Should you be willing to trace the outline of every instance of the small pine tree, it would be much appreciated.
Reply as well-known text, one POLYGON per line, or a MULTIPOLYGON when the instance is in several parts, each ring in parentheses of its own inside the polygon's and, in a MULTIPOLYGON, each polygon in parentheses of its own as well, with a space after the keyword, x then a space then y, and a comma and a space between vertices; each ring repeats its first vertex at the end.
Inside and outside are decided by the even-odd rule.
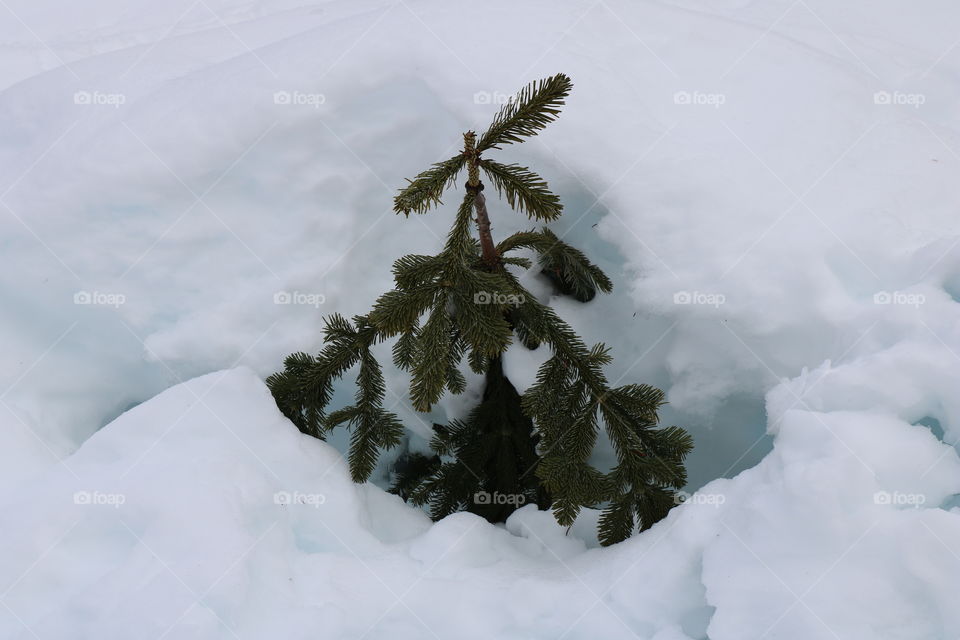
POLYGON ((434 426, 433 456, 406 453, 397 464, 393 491, 418 505, 428 505, 435 520, 458 510, 470 510, 494 522, 503 521, 520 504, 532 502, 551 509, 560 525, 571 526, 583 507, 603 507, 598 534, 602 544, 615 543, 663 518, 675 502, 675 491, 687 482, 683 460, 692 447, 691 437, 680 427, 657 428, 664 392, 642 383, 611 387, 602 370, 612 359, 603 343, 589 348, 557 314, 528 291, 512 269, 531 269, 532 262, 514 253, 525 248, 537 254, 540 269, 562 292, 584 302, 613 287, 601 269, 547 228, 518 232, 497 243, 493 242, 481 171, 511 208, 543 223, 559 219, 563 207, 542 178, 526 167, 493 161, 484 154, 535 135, 556 118, 573 83, 562 73, 531 84, 500 109, 489 128, 479 138, 472 130, 463 135, 463 151, 417 175, 395 198, 395 212, 423 214, 435 206, 462 170, 467 172, 465 191, 442 251, 436 255, 406 255, 393 264, 395 288, 380 296, 369 313, 349 320, 336 313, 325 319, 324 346, 317 357, 298 352, 287 357, 284 370, 266 380, 282 412, 304 432, 320 438, 341 424, 352 430, 348 459, 353 480, 366 481, 374 469, 380 451, 400 444, 404 431, 401 420, 383 407, 385 387, 381 366, 370 350, 374 344, 394 337, 393 362, 411 375, 409 395, 415 411, 428 412, 444 393, 462 394, 467 384, 460 367, 464 358, 474 372, 486 376, 482 401, 464 420, 434 426), (546 344, 552 354, 539 369, 536 382, 521 396, 504 374, 501 359, 515 337, 529 349, 546 344), (358 365, 355 404, 327 413, 335 380, 358 365), (602 424, 616 455, 616 466, 605 472, 588 463, 602 424), (508 503, 479 496, 512 495, 508 503), (470 233, 475 222, 477 239, 470 233))

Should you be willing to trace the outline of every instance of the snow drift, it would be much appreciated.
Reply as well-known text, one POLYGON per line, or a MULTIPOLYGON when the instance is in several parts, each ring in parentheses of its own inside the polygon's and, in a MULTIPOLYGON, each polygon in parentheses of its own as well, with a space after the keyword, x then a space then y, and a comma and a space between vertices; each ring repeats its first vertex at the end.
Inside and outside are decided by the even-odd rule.
POLYGON ((712 482, 647 533, 610 548, 596 549, 590 513, 568 534, 548 514, 526 506, 500 528, 466 512, 432 525, 425 515, 371 484, 353 485, 341 455, 329 445, 299 433, 277 410, 267 389, 251 370, 243 368, 209 374, 169 389, 102 428, 60 466, 32 478, 30 489, 6 495, 0 574, 14 578, 4 596, 7 615, 0 615, 1 637, 194 638, 329 637, 604 638, 807 638, 948 637, 960 631, 960 617, 952 603, 960 584, 949 543, 960 534, 960 516, 938 508, 960 481, 960 459, 924 428, 870 413, 790 411, 784 416, 773 454, 735 479, 712 482))

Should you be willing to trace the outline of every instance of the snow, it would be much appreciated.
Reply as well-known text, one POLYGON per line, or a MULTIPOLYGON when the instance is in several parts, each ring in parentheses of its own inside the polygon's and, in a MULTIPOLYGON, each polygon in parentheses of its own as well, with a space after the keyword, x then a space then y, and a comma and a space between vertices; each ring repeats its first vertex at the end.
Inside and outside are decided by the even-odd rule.
POLYGON ((711 638, 759 637, 769 628, 788 638, 826 637, 825 628, 844 638, 950 637, 960 630, 953 597, 960 585, 947 542, 960 533, 958 514, 937 508, 960 483, 960 459, 926 430, 888 416, 839 411, 824 414, 793 410, 784 414, 774 452, 735 479, 714 481, 650 531, 611 548, 596 549, 595 514, 587 513, 568 534, 532 505, 522 508, 501 528, 464 512, 432 525, 426 516, 373 485, 353 485, 342 457, 332 446, 299 433, 279 412, 257 374, 243 367, 206 375, 174 387, 126 413, 92 436, 67 460, 4 496, 5 513, 16 514, 16 524, 3 528, 0 573, 15 578, 5 592, 2 637, 205 638, 250 637, 444 637, 451 633, 470 638, 592 637, 711 638))
MULTIPOLYGON (((0 505, 0 638, 424 637, 730 639, 755 638, 954 638, 960 636, 957 567, 960 413, 954 381, 960 377, 960 224, 958 217, 960 58, 956 30, 960 10, 943 0, 908 6, 894 0, 711 2, 701 0, 442 3, 435 0, 91 2, 0 1, 0 245, 9 266, 0 273, 0 505), (484 126, 499 99, 531 80, 562 70, 576 85, 560 120, 540 137, 498 155, 537 168, 564 199, 568 215, 555 227, 614 277, 615 293, 588 304, 553 301, 588 341, 606 341, 617 358, 609 378, 662 385, 671 400, 663 421, 688 427, 696 439, 688 501, 650 531, 610 548, 597 549, 591 511, 567 533, 529 505, 499 528, 463 513, 434 524, 374 484, 353 486, 341 463, 342 436, 327 444, 304 437, 279 415, 261 381, 290 351, 318 348, 323 312, 360 313, 390 284, 389 262, 403 253, 436 251, 450 219, 442 211, 406 220, 391 213, 391 197, 405 178, 452 153, 460 131, 484 126)), ((430 417, 404 411, 404 376, 388 370, 389 393, 419 448, 433 421, 461 414, 472 398, 450 398, 430 417)), ((512 350, 505 367, 519 388, 529 385, 542 354, 512 350)), ((497 236, 530 226, 490 201, 497 236)))

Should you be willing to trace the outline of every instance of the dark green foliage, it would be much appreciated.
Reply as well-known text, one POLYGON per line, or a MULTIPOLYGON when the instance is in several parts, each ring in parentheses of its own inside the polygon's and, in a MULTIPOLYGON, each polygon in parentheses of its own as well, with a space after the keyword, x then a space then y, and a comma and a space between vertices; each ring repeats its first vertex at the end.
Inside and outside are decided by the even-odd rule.
MULTIPOLYGON (((476 151, 480 153, 507 144, 523 142, 524 138, 535 135, 557 117, 572 86, 570 79, 562 73, 528 85, 512 100, 503 106, 488 129, 476 142, 476 151)), ((545 181, 527 168, 513 164, 505 165, 486 159, 478 159, 478 165, 491 180, 499 192, 505 193, 510 205, 538 220, 549 221, 559 217, 563 209, 558 197, 550 191, 545 181)), ((423 213, 441 202, 442 193, 451 184, 470 158, 465 154, 461 153, 422 172, 394 197, 394 212, 408 214, 412 212, 423 213)))
POLYGON ((305 433, 322 439, 326 431, 345 423, 353 429, 349 459, 351 474, 356 482, 365 481, 374 469, 380 448, 390 448, 398 444, 403 434, 403 426, 398 417, 382 407, 385 387, 380 364, 371 354, 370 347, 378 335, 365 316, 355 316, 354 325, 337 313, 326 319, 325 346, 316 358, 302 353, 293 354, 286 359, 284 371, 268 377, 266 381, 283 413, 305 433), (359 371, 355 404, 326 415, 325 410, 331 398, 334 381, 359 362, 359 371))
MULTIPOLYGON (((546 508, 550 504, 548 495, 533 472, 537 463, 537 436, 531 419, 522 410, 519 394, 504 374, 500 358, 494 358, 487 369, 483 399, 464 421, 454 421, 446 427, 437 425, 431 446, 437 452, 452 459, 435 467, 424 466, 418 487, 411 492, 411 501, 418 505, 429 505, 432 518, 439 519, 456 511, 465 510, 478 514, 491 522, 503 522, 518 507, 532 502, 546 508)), ((410 486, 409 473, 403 476, 404 482, 395 484, 398 493, 410 486)))
POLYGON ((512 100, 504 105, 496 116, 488 129, 480 138, 477 144, 478 151, 482 152, 492 148, 499 148, 499 145, 523 142, 524 138, 536 135, 557 117, 566 97, 572 88, 572 82, 565 74, 557 75, 529 84, 512 100))
POLYGON ((582 302, 587 302, 593 299, 597 291, 608 293, 612 291, 612 283, 603 271, 589 262, 579 250, 561 241, 549 229, 543 228, 543 234, 549 246, 540 247, 542 272, 556 284, 562 293, 572 296, 582 302))
MULTIPOLYGON (((441 459, 438 455, 427 456, 421 453, 411 452, 406 452, 397 459, 393 469, 394 481, 390 488, 390 492, 400 496, 405 502, 413 498, 413 492, 420 487, 424 480, 437 472, 442 464, 441 459)), ((437 428, 441 425, 433 425, 437 428)))
POLYGON ((562 212, 560 201, 541 178, 524 166, 493 162, 480 154, 534 135, 555 118, 572 85, 566 76, 559 75, 531 84, 500 110, 490 127, 478 140, 471 131, 464 135, 464 151, 418 175, 394 200, 397 213, 425 212, 438 203, 459 172, 467 168, 467 188, 441 252, 436 255, 407 255, 393 264, 395 287, 376 300, 369 314, 348 320, 335 313, 326 319, 324 345, 317 357, 298 352, 286 358, 284 370, 267 378, 281 411, 306 433, 323 438, 327 431, 343 424, 352 432, 348 462, 355 482, 367 480, 375 468, 380 450, 398 445, 404 432, 399 419, 382 405, 386 389, 382 369, 371 350, 377 343, 393 338, 392 363, 410 374, 409 398, 414 409, 427 413, 445 393, 458 394, 466 391, 465 367, 486 377, 482 400, 464 420, 434 426, 433 456, 407 453, 397 463, 392 490, 415 504, 428 505, 434 519, 465 509, 498 523, 524 503, 552 509, 560 525, 570 526, 583 507, 603 508, 599 533, 602 544, 617 542, 663 518, 674 503, 674 491, 686 484, 683 460, 693 445, 688 433, 677 427, 659 428, 657 414, 665 398, 660 390, 636 383, 611 388, 603 371, 612 360, 604 344, 589 347, 552 309, 532 296, 512 269, 529 270, 535 264, 517 251, 533 251, 538 268, 563 293, 585 302, 613 288, 610 279, 582 253, 547 228, 516 233, 497 244, 493 243, 479 176, 484 173, 512 208, 542 222, 558 219, 562 212), (501 357, 516 339, 527 348, 549 348, 550 355, 538 372, 537 381, 521 396, 504 374, 501 357), (358 371, 354 405, 326 414, 335 381, 354 368, 358 371), (589 463, 600 435, 611 442, 617 461, 612 469, 600 470, 589 463), (480 239, 473 236, 474 212, 480 239))
POLYGON ((540 220, 549 221, 559 218, 562 213, 562 205, 556 195, 549 191, 548 185, 542 178, 525 167, 514 164, 506 165, 489 160, 482 160, 479 164, 496 188, 499 193, 505 195, 510 207, 540 220))
POLYGON ((571 296, 582 302, 588 302, 595 297, 597 290, 608 293, 612 290, 612 283, 599 267, 591 263, 581 251, 565 243, 546 227, 539 231, 519 232, 509 237, 498 245, 498 249, 502 252, 524 247, 536 250, 540 255, 539 263, 542 268, 542 273, 551 280, 561 293, 571 296))
POLYGON ((412 210, 418 213, 424 213, 432 207, 441 203, 441 197, 444 190, 453 183, 457 175, 466 163, 463 155, 458 155, 443 162, 437 163, 427 170, 418 175, 410 184, 395 197, 394 209, 395 213, 404 213, 408 215, 412 210))

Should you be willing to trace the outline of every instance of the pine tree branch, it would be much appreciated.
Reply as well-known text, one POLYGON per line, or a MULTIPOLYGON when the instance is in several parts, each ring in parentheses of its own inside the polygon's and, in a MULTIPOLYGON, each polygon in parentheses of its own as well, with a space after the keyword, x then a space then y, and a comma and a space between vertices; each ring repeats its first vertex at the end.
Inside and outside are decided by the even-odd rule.
POLYGON ((475 239, 471 235, 472 212, 474 205, 474 195, 468 191, 464 196, 458 209, 454 223, 448 234, 443 253, 446 274, 459 274, 470 270, 472 259, 477 255, 475 239))
MULTIPOLYGON (((535 472, 554 498, 554 513, 560 523, 572 523, 581 507, 612 501, 600 523, 600 539, 604 545, 620 541, 632 533, 635 513, 642 526, 649 526, 664 515, 665 496, 686 483, 686 477, 682 462, 692 446, 692 439, 681 428, 656 429, 658 408, 663 404, 663 392, 647 385, 630 385, 611 390, 601 369, 612 361, 607 349, 601 344, 588 350, 577 335, 548 307, 531 298, 522 317, 526 331, 550 344, 554 354, 540 369, 536 383, 526 390, 522 402, 525 410, 535 421, 542 436, 542 453, 535 472), (618 464, 609 474, 603 474, 589 466, 588 459, 596 437, 598 412, 603 418, 606 434, 617 452, 618 464), (629 517, 623 512, 630 507, 629 517)), ((517 291, 524 291, 516 279, 507 273, 517 291)))
POLYGON ((410 395, 414 408, 421 412, 428 412, 433 404, 440 398, 448 381, 447 375, 451 365, 451 319, 447 311, 447 300, 445 296, 435 302, 428 319, 421 329, 418 338, 417 359, 413 367, 410 388, 410 395))
POLYGON ((395 289, 384 293, 375 303, 369 315, 370 322, 386 337, 392 337, 398 333, 410 331, 415 325, 423 313, 433 306, 438 296, 442 295, 443 287, 438 283, 429 283, 407 291, 395 289))
POLYGON ((301 353, 291 355, 285 361, 285 371, 268 377, 267 384, 283 413, 293 421, 301 431, 319 438, 331 427, 325 411, 333 393, 333 382, 358 362, 369 347, 381 334, 369 324, 365 316, 354 317, 357 327, 341 315, 333 314, 324 319, 324 347, 316 357, 301 353))
POLYGON ((635 526, 634 511, 634 502, 628 494, 612 501, 602 513, 598 524, 599 532, 599 540, 602 546, 607 546, 623 540, 632 535, 635 526))
POLYGON ((403 290, 410 290, 434 280, 439 274, 443 267, 443 256, 408 255, 400 258, 394 262, 392 270, 397 288, 403 290))
POLYGON ((408 331, 404 332, 401 336, 394 344, 392 351, 394 364, 401 370, 408 371, 413 367, 416 361, 419 336, 419 322, 415 321, 413 325, 408 331))
POLYGON ((505 195, 510 207, 526 214, 530 217, 543 221, 557 220, 562 214, 563 208, 558 196, 551 192, 545 180, 527 168, 516 164, 503 164, 487 159, 481 159, 479 164, 496 188, 499 194, 505 195))
POLYGON ((410 212, 424 213, 434 206, 441 203, 441 197, 444 190, 455 181, 457 175, 464 166, 466 159, 460 154, 445 161, 434 164, 428 169, 417 175, 394 199, 394 211, 409 216, 410 212))
MULTIPOLYGON (((335 411, 328 416, 326 422, 327 430, 347 422, 353 430, 348 458, 352 479, 356 482, 365 482, 374 470, 381 448, 389 449, 399 444, 403 431, 403 426, 398 417, 381 406, 386 388, 380 364, 370 351, 371 340, 367 340, 358 349, 360 367, 357 379, 357 388, 354 405, 335 411)), ((366 334, 363 319, 358 318, 359 335, 366 334)))
POLYGON ((477 148, 480 152, 506 144, 522 142, 525 137, 534 136, 557 117, 566 97, 572 88, 572 83, 566 75, 558 74, 551 77, 530 83, 518 93, 516 97, 503 106, 488 129, 478 141, 477 148))
POLYGON ((545 238, 541 231, 532 230, 527 231, 519 231, 509 236, 500 242, 497 246, 498 251, 503 254, 522 248, 536 249, 538 246, 542 246, 545 242, 545 238))
POLYGON ((612 292, 612 283, 603 270, 593 263, 579 250, 563 241, 545 226, 541 231, 524 231, 515 233, 504 240, 497 246, 501 255, 520 248, 529 248, 540 254, 539 260, 544 274, 551 278, 563 292, 572 295, 581 301, 588 301, 593 298, 598 290, 607 293, 612 292))
POLYGON ((564 242, 545 226, 542 231, 543 241, 536 248, 540 256, 540 261, 545 273, 553 274, 559 282, 561 288, 583 302, 591 300, 598 290, 608 294, 612 289, 612 283, 605 273, 588 259, 583 252, 564 242))
POLYGON ((416 452, 406 452, 397 461, 395 471, 395 478, 388 492, 398 495, 405 501, 410 500, 417 488, 438 471, 441 465, 441 461, 438 455, 429 456, 416 452))

